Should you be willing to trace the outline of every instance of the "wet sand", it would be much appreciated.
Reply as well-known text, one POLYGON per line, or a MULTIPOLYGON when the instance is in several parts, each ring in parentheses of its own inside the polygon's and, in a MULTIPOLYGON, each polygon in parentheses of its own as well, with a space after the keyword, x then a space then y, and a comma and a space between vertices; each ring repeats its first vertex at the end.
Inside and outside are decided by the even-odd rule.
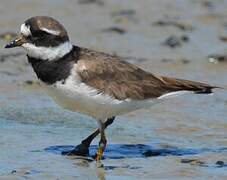
MULTIPOLYGON (((107 130, 108 146, 103 159, 104 168, 98 168, 92 158, 97 148, 98 137, 90 148, 90 158, 61 156, 61 152, 76 145, 97 127, 96 122, 91 118, 75 113, 64 111, 51 100, 40 87, 35 75, 27 62, 25 54, 22 49, 7 50, 0 48, 0 54, 0 148, 0 179, 139 179, 227 179, 227 93, 223 90, 216 90, 213 95, 189 95, 172 99, 147 109, 120 116, 116 120, 107 130)), ((14 2, 2 0, 0 8, 0 41, 1 47, 5 45, 8 33, 18 33, 20 24, 29 17, 36 15, 50 15, 61 21, 67 29, 72 41, 77 45, 122 56, 126 60, 154 73, 200 81, 227 88, 227 63, 225 59, 227 46, 227 0, 210 1, 206 0, 161 0, 122 1, 116 0, 80 0, 76 1, 70 0, 44 1, 26 1, 19 0, 14 2)))

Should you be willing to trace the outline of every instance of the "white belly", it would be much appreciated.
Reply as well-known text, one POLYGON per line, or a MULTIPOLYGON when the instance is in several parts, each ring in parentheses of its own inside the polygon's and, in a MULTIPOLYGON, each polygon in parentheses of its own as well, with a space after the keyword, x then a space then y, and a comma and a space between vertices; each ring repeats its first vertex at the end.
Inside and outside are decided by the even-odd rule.
MULTIPOLYGON (((94 90, 90 89, 92 91, 85 91, 83 88, 83 91, 79 91, 80 88, 76 87, 74 89, 70 87, 70 89, 67 83, 64 84, 58 85, 53 86, 53 85, 49 86, 45 85, 45 89, 46 89, 48 94, 54 99, 56 103, 65 109, 72 111, 81 113, 86 114, 93 117, 101 120, 105 120, 107 118, 118 115, 130 112, 147 106, 148 102, 148 101, 135 101, 127 99, 127 100, 122 101, 114 99, 108 95, 98 94, 94 90)), ((149 103, 151 106, 151 100, 149 100, 149 103)))

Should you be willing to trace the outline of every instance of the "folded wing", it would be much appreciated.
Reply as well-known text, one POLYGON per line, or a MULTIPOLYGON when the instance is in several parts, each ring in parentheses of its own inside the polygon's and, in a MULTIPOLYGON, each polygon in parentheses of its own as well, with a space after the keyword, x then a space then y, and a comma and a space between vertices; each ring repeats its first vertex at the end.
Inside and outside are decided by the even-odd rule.
POLYGON ((90 53, 81 53, 80 59, 77 63, 76 70, 80 77, 81 81, 94 88, 98 89, 100 93, 107 94, 120 100, 129 99, 138 100, 142 100, 152 98, 156 98, 168 93, 172 92, 183 91, 192 91, 196 93, 201 93, 208 94, 212 92, 212 89, 216 87, 203 83, 192 81, 172 78, 161 76, 157 76, 151 73, 145 71, 134 65, 124 61, 119 60, 119 58, 101 53, 92 52, 90 53))

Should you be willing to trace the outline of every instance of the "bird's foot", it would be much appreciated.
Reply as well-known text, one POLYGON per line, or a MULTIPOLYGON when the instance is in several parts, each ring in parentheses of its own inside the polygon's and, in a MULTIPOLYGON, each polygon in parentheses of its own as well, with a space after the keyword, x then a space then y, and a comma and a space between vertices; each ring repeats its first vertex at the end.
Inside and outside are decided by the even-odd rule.
POLYGON ((78 145, 73 149, 68 151, 64 151, 63 150, 62 155, 73 156, 88 156, 89 154, 89 146, 85 144, 82 143, 78 145))

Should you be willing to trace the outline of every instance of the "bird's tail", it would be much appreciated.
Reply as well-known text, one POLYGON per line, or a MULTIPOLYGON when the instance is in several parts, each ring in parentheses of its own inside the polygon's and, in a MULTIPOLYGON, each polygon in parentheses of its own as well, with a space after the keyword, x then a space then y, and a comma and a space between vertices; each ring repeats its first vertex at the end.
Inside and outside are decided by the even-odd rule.
POLYGON ((165 83, 166 87, 168 87, 170 91, 192 91, 197 94, 209 94, 214 92, 212 90, 215 88, 222 88, 220 87, 214 86, 204 83, 193 81, 180 79, 176 79, 167 77, 162 77, 162 79, 165 83))

